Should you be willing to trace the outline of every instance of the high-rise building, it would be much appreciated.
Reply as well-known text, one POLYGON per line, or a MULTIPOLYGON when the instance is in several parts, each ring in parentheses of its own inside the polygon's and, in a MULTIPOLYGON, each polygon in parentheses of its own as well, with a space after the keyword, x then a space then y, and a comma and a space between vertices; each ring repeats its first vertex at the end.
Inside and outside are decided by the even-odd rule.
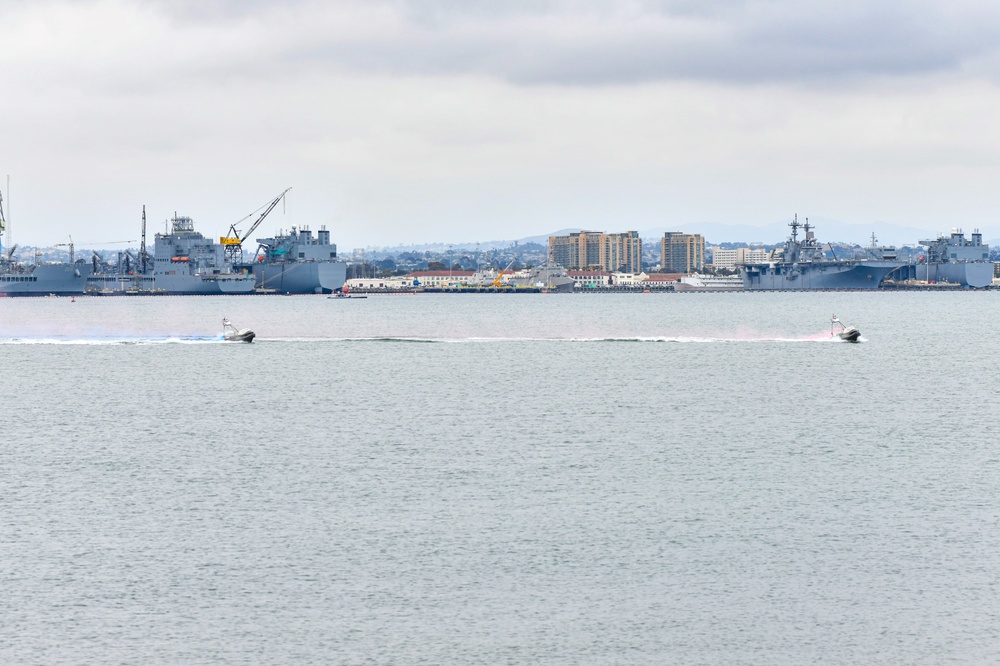
POLYGON ((702 269, 704 265, 705 247, 704 237, 698 234, 685 234, 681 232, 666 232, 661 242, 661 264, 663 272, 672 273, 688 273, 702 269))
POLYGON ((600 232, 583 231, 572 233, 566 236, 549 236, 549 255, 554 262, 565 268, 581 269, 587 267, 598 267, 608 272, 620 271, 638 273, 641 269, 641 240, 636 230, 617 234, 607 234, 600 232))

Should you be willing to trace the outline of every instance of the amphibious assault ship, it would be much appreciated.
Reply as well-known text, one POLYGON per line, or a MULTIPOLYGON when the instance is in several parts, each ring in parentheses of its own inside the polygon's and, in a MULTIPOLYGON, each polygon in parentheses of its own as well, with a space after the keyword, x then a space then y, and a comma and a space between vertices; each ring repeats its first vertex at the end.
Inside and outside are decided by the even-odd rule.
POLYGON ((79 295, 83 293, 90 270, 90 266, 85 261, 75 262, 71 250, 69 263, 39 263, 37 259, 35 264, 26 264, 14 260, 15 245, 4 254, 2 243, 3 234, 6 229, 6 221, 3 214, 2 196, 0 196, 0 296, 18 296, 79 295))
POLYGON ((747 264, 740 267, 744 290, 869 290, 878 288, 887 276, 904 265, 896 260, 895 253, 888 248, 874 248, 866 258, 830 259, 824 256, 821 245, 816 240, 808 220, 803 224, 798 223, 797 215, 789 225, 793 231, 784 246, 772 252, 772 261, 747 264), (800 240, 797 233, 800 226, 805 231, 805 238, 800 240))

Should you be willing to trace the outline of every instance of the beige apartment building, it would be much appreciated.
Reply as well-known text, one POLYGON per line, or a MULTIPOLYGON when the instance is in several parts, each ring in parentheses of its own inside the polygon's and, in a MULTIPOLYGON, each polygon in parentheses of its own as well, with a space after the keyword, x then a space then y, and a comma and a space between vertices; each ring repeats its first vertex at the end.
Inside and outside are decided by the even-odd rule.
POLYGON ((704 238, 698 234, 685 234, 681 232, 666 232, 661 242, 661 264, 663 273, 690 273, 704 268, 705 246, 704 238))
POLYGON ((555 263, 568 269, 598 268, 608 272, 622 271, 636 273, 641 272, 641 240, 636 230, 615 234, 607 234, 602 232, 583 231, 572 233, 566 236, 549 236, 549 255, 555 263))

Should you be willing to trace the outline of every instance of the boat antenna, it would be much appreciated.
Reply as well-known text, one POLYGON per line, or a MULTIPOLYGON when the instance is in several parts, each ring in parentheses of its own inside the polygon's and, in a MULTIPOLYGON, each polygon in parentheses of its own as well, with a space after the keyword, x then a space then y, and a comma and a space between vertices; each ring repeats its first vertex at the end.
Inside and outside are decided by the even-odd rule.
POLYGON ((834 259, 836 261, 837 259, 834 248, 832 244, 832 242, 827 243, 830 249, 834 259))

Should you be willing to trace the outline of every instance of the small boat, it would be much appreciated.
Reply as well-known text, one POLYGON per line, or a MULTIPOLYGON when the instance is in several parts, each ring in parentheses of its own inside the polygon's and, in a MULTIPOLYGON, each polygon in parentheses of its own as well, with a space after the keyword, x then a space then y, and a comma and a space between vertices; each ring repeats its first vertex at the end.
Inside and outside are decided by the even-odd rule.
POLYGON ((241 329, 237 330, 228 319, 224 318, 223 320, 224 338, 226 341, 251 343, 255 337, 255 333, 249 329, 241 329))
POLYGON ((350 289, 345 286, 341 290, 337 291, 332 295, 327 297, 330 299, 344 299, 348 298, 361 299, 368 298, 364 295, 359 295, 351 293, 350 289))
POLYGON ((860 330, 853 326, 847 326, 834 314, 831 321, 831 336, 838 336, 842 341, 857 343, 860 337, 860 330))

